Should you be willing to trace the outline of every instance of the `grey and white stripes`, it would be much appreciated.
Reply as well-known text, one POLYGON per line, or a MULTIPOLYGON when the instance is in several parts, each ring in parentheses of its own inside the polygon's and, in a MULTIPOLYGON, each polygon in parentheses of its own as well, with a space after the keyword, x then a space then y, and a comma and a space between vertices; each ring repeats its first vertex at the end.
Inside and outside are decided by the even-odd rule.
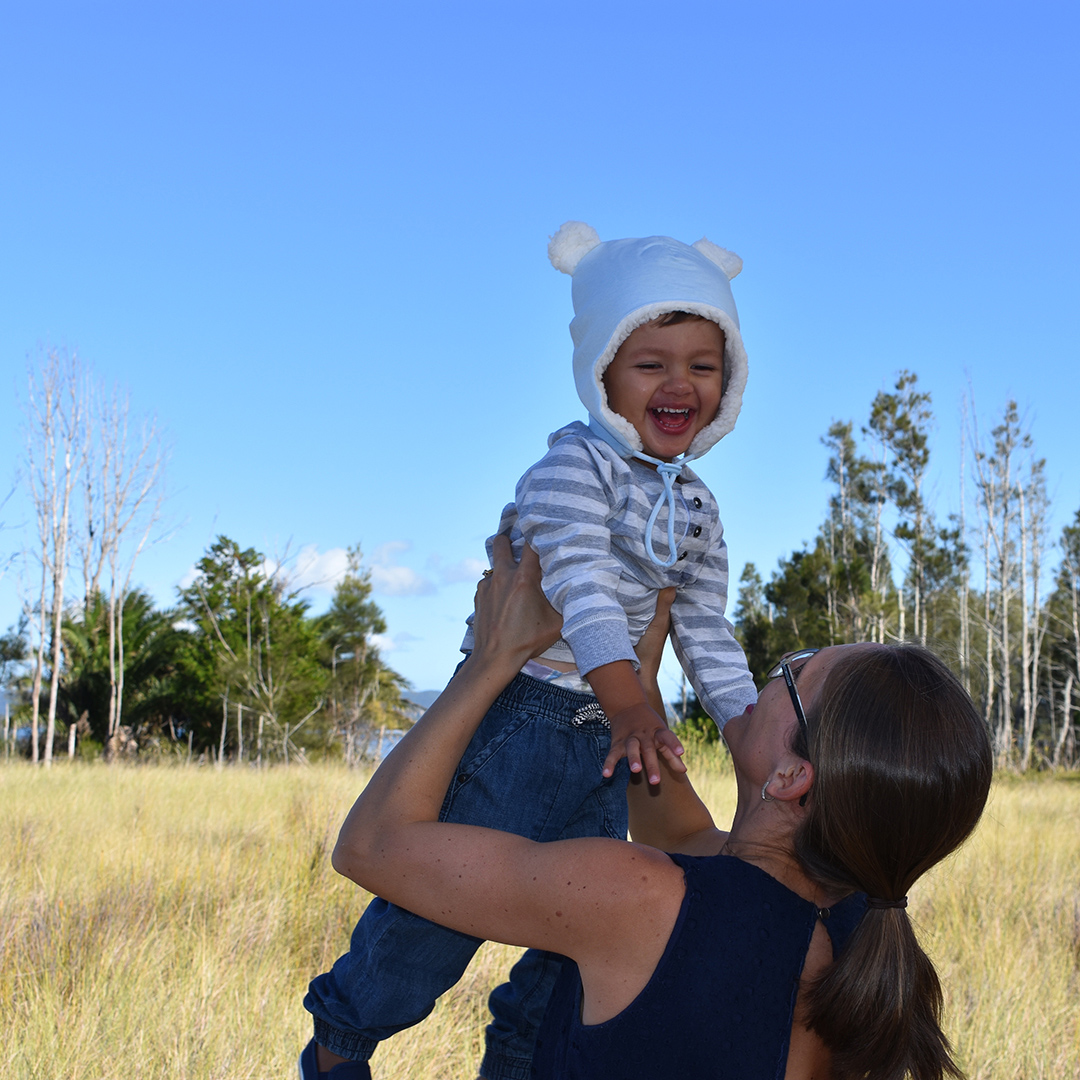
MULTIPOLYGON (((721 726, 756 700, 756 691, 742 651, 725 616, 728 581, 727 551, 716 503, 708 487, 687 467, 677 483, 676 534, 679 560, 666 571, 648 559, 643 534, 652 508, 663 487, 655 470, 641 461, 621 458, 612 447, 592 435, 584 424, 574 423, 550 436, 548 453, 519 480, 515 501, 504 509, 498 532, 510 535, 517 554, 526 539, 540 556, 545 594, 564 618, 563 639, 545 656, 574 664, 583 675, 605 663, 626 659, 637 663, 633 648, 654 616, 657 590, 673 584, 679 590, 672 611, 672 638, 676 653, 706 711, 721 726)), ((667 508, 663 508, 653 529, 653 546, 661 559, 667 555, 667 508)), ((471 628, 462 649, 471 648, 471 628)))

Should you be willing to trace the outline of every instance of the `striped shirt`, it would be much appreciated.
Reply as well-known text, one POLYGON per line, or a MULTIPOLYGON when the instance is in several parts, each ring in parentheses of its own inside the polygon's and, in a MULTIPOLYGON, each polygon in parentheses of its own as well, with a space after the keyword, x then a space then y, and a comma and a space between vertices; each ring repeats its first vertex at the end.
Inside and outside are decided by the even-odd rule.
MULTIPOLYGON (((716 502, 706 485, 687 467, 676 484, 676 535, 679 560, 667 570, 653 563, 645 550, 644 533, 653 506, 664 490, 656 470, 637 459, 625 459, 578 421, 550 436, 548 453, 519 480, 515 501, 504 509, 497 534, 510 534, 516 556, 525 540, 539 553, 545 595, 563 617, 563 638, 542 657, 575 664, 582 675, 615 660, 637 661, 633 648, 655 615, 656 592, 672 584, 679 590, 671 610, 671 639, 680 662, 704 709, 720 726, 756 701, 757 693, 742 650, 725 615, 728 581, 727 551, 716 502)), ((667 560, 667 506, 662 507, 654 526, 653 547, 659 558, 667 560)), ((472 646, 471 626, 462 647, 467 652, 472 646)))

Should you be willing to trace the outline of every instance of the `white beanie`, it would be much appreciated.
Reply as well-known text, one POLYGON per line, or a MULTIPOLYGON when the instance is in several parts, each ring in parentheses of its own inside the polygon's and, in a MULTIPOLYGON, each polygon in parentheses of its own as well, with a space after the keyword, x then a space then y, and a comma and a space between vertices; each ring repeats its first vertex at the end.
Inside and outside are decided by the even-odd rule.
POLYGON ((733 429, 740 410, 747 376, 747 361, 729 281, 741 271, 742 259, 703 238, 691 246, 664 236, 601 242, 595 230, 583 223, 571 221, 564 224, 549 242, 548 255, 555 268, 573 276, 572 293, 575 316, 570 326, 574 346, 573 367, 578 394, 593 420, 629 452, 643 452, 641 437, 630 421, 610 409, 602 377, 619 347, 634 329, 664 314, 679 310, 699 315, 719 325, 725 336, 725 388, 717 416, 692 441, 685 457, 699 457, 733 429))

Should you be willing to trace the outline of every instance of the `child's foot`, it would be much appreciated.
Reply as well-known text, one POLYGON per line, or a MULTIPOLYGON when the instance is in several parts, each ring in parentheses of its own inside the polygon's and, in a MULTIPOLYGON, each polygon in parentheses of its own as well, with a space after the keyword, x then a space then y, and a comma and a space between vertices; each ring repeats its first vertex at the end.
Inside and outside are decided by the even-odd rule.
POLYGON ((318 1046, 313 1038, 301 1053, 298 1064, 300 1080, 371 1080, 370 1068, 366 1061, 348 1061, 318 1046), (319 1063, 328 1064, 328 1068, 324 1070, 319 1069, 319 1063))

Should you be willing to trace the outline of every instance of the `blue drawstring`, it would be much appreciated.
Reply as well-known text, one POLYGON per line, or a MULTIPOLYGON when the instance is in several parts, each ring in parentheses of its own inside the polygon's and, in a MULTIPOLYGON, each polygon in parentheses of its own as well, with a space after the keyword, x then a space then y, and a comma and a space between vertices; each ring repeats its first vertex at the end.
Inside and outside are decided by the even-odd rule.
POLYGON ((676 461, 666 462, 629 448, 625 443, 590 415, 589 429, 610 445, 624 457, 631 456, 655 466, 663 481, 664 489, 654 504, 646 527, 644 540, 647 553, 654 564, 661 568, 668 569, 678 561, 675 536, 675 504, 674 483, 686 464, 698 456, 687 453, 676 461), (652 541, 652 532, 662 506, 666 501, 669 515, 667 524, 669 556, 668 561, 661 561, 655 553, 652 541))
POLYGON ((655 463, 657 471, 663 479, 664 491, 653 506, 647 525, 645 535, 645 546, 650 559, 661 568, 670 568, 678 559, 675 537, 675 506, 674 483, 682 470, 683 462, 664 462, 635 453, 636 457, 655 463), (666 500, 669 514, 667 526, 669 555, 668 561, 661 561, 655 553, 652 540, 652 533, 662 505, 666 500))

